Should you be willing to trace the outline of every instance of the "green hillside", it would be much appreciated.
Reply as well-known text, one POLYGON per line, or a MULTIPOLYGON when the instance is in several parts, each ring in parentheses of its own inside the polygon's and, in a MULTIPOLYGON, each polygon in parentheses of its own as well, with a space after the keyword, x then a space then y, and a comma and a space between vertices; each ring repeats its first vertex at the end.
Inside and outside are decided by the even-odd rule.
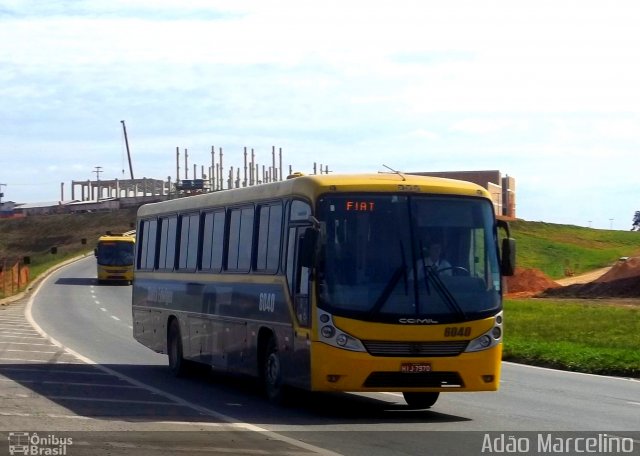
POLYGON ((517 240, 517 267, 539 269, 552 278, 556 279, 566 276, 565 271, 578 274, 591 270, 610 265, 622 256, 633 256, 640 255, 640 232, 605 230, 600 230, 570 225, 565 225, 517 220, 510 223, 512 230, 512 236, 517 240))
MULTIPOLYGON (((22 261, 24 257, 30 257, 30 278, 33 279, 48 268, 71 257, 92 251, 96 245, 98 237, 108 231, 117 232, 123 232, 131 230, 134 225, 136 213, 134 209, 125 209, 111 212, 100 212, 73 214, 62 214, 35 216, 13 219, 0 219, 0 266, 10 267, 17 261, 22 261), (51 252, 55 247, 55 253, 51 252)), ((4 297, 0 289, 0 298, 4 297)))
MULTIPOLYGON (((517 220, 511 222, 512 236, 517 240, 517 263, 519 267, 540 269, 552 278, 562 278, 567 268, 576 274, 612 264, 618 257, 640 255, 640 232, 599 230, 575 226, 517 220)), ((116 232, 130 229, 135 219, 135 210, 121 210, 116 212, 36 216, 19 219, 0 220, 0 258, 19 259, 25 256, 31 256, 33 276, 50 265, 74 255, 92 250, 99 235, 109 230, 116 232), (57 247, 57 255, 50 254, 51 247, 57 247), (88 244, 81 244, 81 239, 86 239, 88 244)))

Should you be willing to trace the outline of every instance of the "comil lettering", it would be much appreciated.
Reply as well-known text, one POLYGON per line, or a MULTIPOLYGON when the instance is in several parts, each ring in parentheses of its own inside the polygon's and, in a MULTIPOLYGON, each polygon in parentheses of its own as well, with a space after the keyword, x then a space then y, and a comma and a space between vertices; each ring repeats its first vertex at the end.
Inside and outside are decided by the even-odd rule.
POLYGON ((398 323, 407 324, 436 324, 439 322, 430 318, 400 318, 398 323))

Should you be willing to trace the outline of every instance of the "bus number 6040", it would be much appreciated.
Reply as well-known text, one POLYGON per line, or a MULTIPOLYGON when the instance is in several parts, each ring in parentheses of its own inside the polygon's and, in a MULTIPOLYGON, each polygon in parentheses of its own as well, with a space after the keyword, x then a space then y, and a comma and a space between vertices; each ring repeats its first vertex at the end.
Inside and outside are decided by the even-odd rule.
POLYGON ((274 312, 275 308, 275 293, 260 293, 259 298, 259 311, 264 312, 274 312))
POLYGON ((444 332, 444 336, 447 337, 466 337, 470 336, 471 332, 471 327, 445 327, 444 332))

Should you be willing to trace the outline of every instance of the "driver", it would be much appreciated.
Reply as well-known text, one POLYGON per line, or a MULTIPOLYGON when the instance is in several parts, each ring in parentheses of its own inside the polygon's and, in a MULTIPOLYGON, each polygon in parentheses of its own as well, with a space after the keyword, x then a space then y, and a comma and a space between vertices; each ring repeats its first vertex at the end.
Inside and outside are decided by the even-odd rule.
MULTIPOLYGON (((452 266, 446 259, 442 258, 442 247, 441 243, 437 241, 433 241, 428 245, 427 255, 424 259, 424 264, 433 271, 443 275, 452 275, 452 266)), ((418 271, 422 271, 422 258, 418 259, 419 264, 418 271)))

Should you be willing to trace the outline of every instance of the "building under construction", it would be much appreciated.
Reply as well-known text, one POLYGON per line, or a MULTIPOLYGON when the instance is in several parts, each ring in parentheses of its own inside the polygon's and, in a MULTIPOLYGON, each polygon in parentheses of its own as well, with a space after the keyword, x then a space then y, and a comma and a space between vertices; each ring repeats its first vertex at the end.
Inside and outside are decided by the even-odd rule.
POLYGON ((487 189, 491 195, 497 215, 512 218, 516 218, 516 199, 515 178, 506 175, 502 178, 500 170, 488 170, 484 171, 461 171, 439 172, 412 172, 411 174, 455 179, 467 181, 475 183, 487 189))
MULTIPOLYGON (((244 167, 231 166, 225 171, 223 149, 219 148, 217 152, 212 145, 210 155, 210 165, 189 164, 189 150, 177 148, 175 153, 176 165, 176 176, 174 180, 170 175, 166 180, 147 178, 137 179, 83 180, 71 182, 71 201, 98 203, 116 199, 128 199, 142 202, 146 202, 210 192, 256 185, 283 180, 285 173, 283 169, 282 148, 271 147, 271 159, 268 164, 257 163, 255 149, 244 147, 243 153, 244 167)), ((313 174, 326 174, 330 171, 327 165, 313 163, 313 174)), ((60 201, 65 201, 64 183, 62 183, 60 201)), ((288 165, 288 175, 292 173, 292 166, 288 165)), ((96 167, 96 174, 99 175, 101 167, 96 167)))

